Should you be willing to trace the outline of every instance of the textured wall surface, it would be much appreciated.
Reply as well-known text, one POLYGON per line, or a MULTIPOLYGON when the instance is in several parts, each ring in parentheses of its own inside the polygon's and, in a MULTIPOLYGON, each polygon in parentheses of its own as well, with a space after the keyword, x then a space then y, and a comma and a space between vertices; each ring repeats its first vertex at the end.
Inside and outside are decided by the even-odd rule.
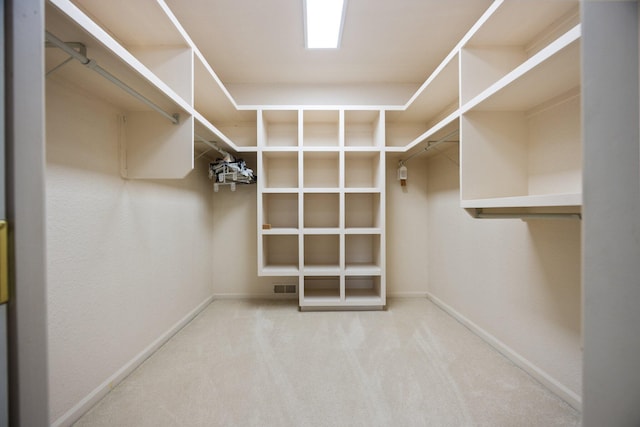
POLYGON ((580 220, 566 220, 474 219, 459 207, 459 182, 458 151, 455 147, 429 160, 427 181, 428 193, 427 221, 429 232, 429 292, 473 323, 503 343, 544 373, 577 395, 581 395, 581 287, 580 266, 581 247, 580 220))
POLYGON ((87 96, 50 78, 47 82, 47 253, 48 259, 51 422, 56 420, 175 325, 212 294, 212 208, 210 182, 207 177, 206 163, 201 163, 185 180, 151 181, 124 180, 119 176, 117 110, 95 98, 87 96))

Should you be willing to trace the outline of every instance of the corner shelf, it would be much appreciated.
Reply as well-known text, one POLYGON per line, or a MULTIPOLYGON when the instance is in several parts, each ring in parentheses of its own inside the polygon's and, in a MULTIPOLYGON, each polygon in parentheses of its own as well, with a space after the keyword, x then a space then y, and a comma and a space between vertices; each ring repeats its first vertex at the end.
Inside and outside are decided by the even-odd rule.
POLYGON ((582 185, 580 79, 580 60, 579 27, 576 27, 543 50, 469 102, 461 119, 461 198, 463 205, 470 208, 470 200, 522 197, 521 203, 537 203, 541 200, 555 201, 554 194, 580 194, 582 185))

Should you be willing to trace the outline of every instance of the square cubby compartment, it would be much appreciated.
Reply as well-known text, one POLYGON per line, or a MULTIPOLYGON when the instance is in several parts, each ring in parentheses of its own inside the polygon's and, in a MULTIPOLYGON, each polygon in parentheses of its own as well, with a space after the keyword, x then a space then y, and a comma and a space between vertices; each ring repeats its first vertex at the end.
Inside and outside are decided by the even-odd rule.
POLYGON ((293 272, 297 272, 299 267, 298 235, 263 235, 263 268, 268 269, 289 270, 293 272))
POLYGON ((304 188, 339 188, 339 153, 335 152, 304 152, 304 188))
POLYGON ((372 302, 379 300, 381 297, 381 276, 347 276, 345 279, 345 298, 347 302, 354 302, 360 300, 364 302, 368 300, 372 302))
POLYGON ((345 228, 376 228, 381 227, 381 216, 380 193, 347 193, 345 196, 345 228))
POLYGON ((312 276, 304 278, 304 287, 303 291, 304 295, 304 300, 308 302, 315 300, 329 300, 337 302, 340 300, 340 276, 312 276))
POLYGON ((377 111, 350 111, 348 109, 345 113, 345 147, 377 147, 382 145, 382 139, 380 133, 379 119, 380 113, 377 111))
POLYGON ((298 146, 298 112, 294 110, 290 111, 263 111, 263 120, 265 140, 265 146, 270 147, 294 147, 298 146))
POLYGON ((382 167, 380 159, 381 153, 376 151, 373 152, 349 152, 345 153, 345 188, 376 188, 382 185, 381 179, 382 171, 382 167))
POLYGON ((303 195, 304 201, 304 228, 337 228, 340 226, 339 217, 340 212, 339 205, 339 193, 307 193, 303 195))
POLYGON ((381 252, 380 235, 376 234, 350 234, 345 236, 345 265, 347 270, 356 268, 359 269, 365 268, 377 271, 381 265, 381 252))
POLYGON ((262 193, 263 201, 262 205, 263 217, 262 215, 263 225, 269 225, 271 229, 282 228, 298 229, 298 194, 294 193, 262 193))
POLYGON ((337 147, 339 144, 339 111, 319 111, 311 110, 303 112, 303 146, 310 147, 337 147))
POLYGON ((309 267, 314 268, 339 268, 340 251, 339 235, 304 235, 304 264, 305 268, 309 267))
POLYGON ((264 188, 298 188, 298 152, 262 152, 263 163, 260 178, 264 180, 264 188))

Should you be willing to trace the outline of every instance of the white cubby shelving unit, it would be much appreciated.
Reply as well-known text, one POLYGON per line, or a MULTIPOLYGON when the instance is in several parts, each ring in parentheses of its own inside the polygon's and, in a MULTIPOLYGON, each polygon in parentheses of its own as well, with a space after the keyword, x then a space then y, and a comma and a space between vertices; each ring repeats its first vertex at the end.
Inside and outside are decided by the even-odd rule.
POLYGON ((159 178, 182 178, 192 170, 194 165, 194 147, 200 138, 217 142, 222 149, 233 151, 256 151, 256 112, 239 110, 218 78, 163 0, 147 2, 84 0, 48 0, 46 6, 46 31, 75 48, 81 43, 86 49, 85 56, 139 94, 170 115, 178 114, 176 125, 142 101, 77 61, 72 61, 59 67, 69 56, 57 47, 46 48, 46 66, 51 78, 101 98, 120 109, 121 174, 128 178, 154 179, 159 178))
POLYGON ((263 276, 299 276, 299 304, 301 309, 381 309, 386 305, 385 277, 384 165, 385 159, 384 130, 384 110, 353 110, 336 108, 302 109, 288 111, 258 110, 258 249, 258 271, 263 276))
POLYGON ((504 212, 511 209, 520 213, 543 213, 545 208, 554 213, 580 213, 582 203, 581 188, 581 103, 579 0, 544 0, 535 2, 500 0, 493 3, 484 14, 436 69, 403 109, 387 112, 386 137, 387 151, 416 153, 423 143, 433 142, 458 130, 460 146, 460 183, 461 205, 473 214, 482 211, 504 212))

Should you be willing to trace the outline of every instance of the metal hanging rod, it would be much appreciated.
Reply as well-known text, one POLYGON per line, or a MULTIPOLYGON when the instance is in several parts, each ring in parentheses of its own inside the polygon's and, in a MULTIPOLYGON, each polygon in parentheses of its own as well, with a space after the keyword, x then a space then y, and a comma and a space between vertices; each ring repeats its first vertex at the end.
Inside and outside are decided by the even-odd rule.
MULTIPOLYGON (((78 51, 72 46, 83 45, 79 43, 67 43, 61 40, 48 31, 45 31, 46 41, 62 50, 72 58, 77 60, 90 69, 96 72, 122 89, 168 119, 174 124, 179 124, 179 113, 172 114, 167 112, 147 98, 106 70, 98 65, 96 61, 87 57, 84 52, 78 51)), ((69 61, 67 60, 53 69, 51 72, 60 67, 69 61)))
POLYGON ((574 219, 581 220, 583 216, 579 213, 484 213, 482 209, 476 209, 472 216, 477 219, 523 219, 521 220, 530 219, 574 219))
POLYGON ((229 157, 233 162, 234 158, 233 155, 220 148, 213 142, 211 142, 207 140, 199 135, 194 133, 194 138, 207 145, 214 150, 215 150, 221 154, 226 157, 229 157))
POLYGON ((448 137, 449 138, 454 135, 459 133, 459 129, 456 130, 435 141, 428 141, 427 145, 424 149, 417 152, 410 156, 404 160, 400 160, 400 164, 403 165, 413 158, 430 150, 443 143, 448 142, 459 142, 457 141, 448 141, 448 137))

